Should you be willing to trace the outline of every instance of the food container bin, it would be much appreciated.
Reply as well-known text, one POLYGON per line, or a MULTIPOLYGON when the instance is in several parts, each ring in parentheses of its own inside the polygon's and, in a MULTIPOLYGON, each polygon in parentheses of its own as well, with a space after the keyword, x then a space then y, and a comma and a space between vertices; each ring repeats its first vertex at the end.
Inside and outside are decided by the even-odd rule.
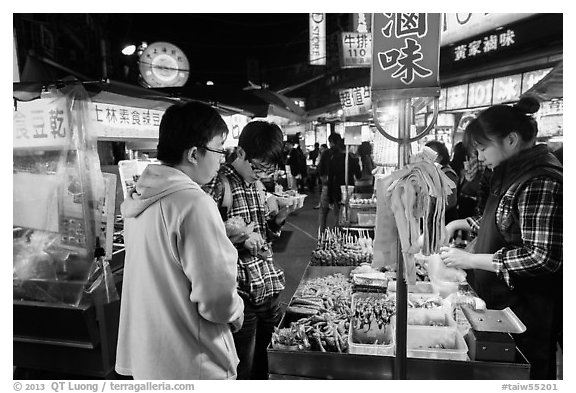
POLYGON ((358 212, 357 214, 358 220, 358 225, 361 226, 374 226, 376 222, 376 214, 372 213, 362 213, 358 212))
POLYGON ((431 278, 431 284, 440 296, 445 299, 451 294, 457 292, 458 288, 458 282, 439 280, 431 278))
POLYGON ((456 328, 456 322, 450 313, 444 308, 409 308, 407 314, 407 324, 409 325, 433 327, 443 327, 456 328))
POLYGON ((462 335, 454 328, 419 326, 408 325, 407 330, 407 357, 453 360, 468 360, 468 347, 462 335))
MULTIPOLYGON (((379 329, 376 322, 372 320, 369 331, 356 329, 355 318, 352 318, 349 335, 348 334, 349 353, 354 354, 374 355, 383 356, 393 356, 395 347, 395 316, 391 316, 389 324, 384 325, 382 329, 379 329), (381 344, 367 343, 379 341, 385 341, 381 344)), ((356 308, 358 301, 371 297, 378 299, 390 299, 387 295, 379 293, 356 293, 352 295, 352 308, 353 312, 356 308)))

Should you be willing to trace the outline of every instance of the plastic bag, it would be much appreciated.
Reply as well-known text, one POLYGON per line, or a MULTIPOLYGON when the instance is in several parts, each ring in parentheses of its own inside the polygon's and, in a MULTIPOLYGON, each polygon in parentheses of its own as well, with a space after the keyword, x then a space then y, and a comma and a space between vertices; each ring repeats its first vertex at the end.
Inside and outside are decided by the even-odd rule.
POLYGON ((457 282, 465 281, 467 276, 466 272, 462 269, 453 267, 447 267, 442 261, 439 254, 432 254, 428 257, 427 264, 427 270, 431 281, 442 282, 457 282))

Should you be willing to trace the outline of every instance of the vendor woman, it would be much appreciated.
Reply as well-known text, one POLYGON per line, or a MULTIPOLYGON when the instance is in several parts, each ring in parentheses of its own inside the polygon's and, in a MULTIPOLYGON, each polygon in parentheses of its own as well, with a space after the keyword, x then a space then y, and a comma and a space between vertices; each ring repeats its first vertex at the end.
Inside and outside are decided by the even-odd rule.
POLYGON ((547 145, 536 144, 537 125, 531 114, 539 110, 539 104, 535 99, 527 97, 514 106, 496 105, 485 110, 465 129, 465 139, 478 151, 478 159, 493 171, 490 187, 490 193, 482 216, 457 220, 449 223, 447 229, 450 238, 459 229, 478 232, 478 237, 472 254, 456 248, 441 248, 441 257, 446 265, 466 269, 474 269, 474 280, 472 284, 479 296, 485 300, 489 309, 503 309, 509 306, 526 326, 525 333, 514 335, 516 345, 528 360, 531 366, 530 379, 556 379, 556 345, 561 327, 562 315, 562 291, 563 237, 562 233, 563 213, 562 203, 563 193, 562 165, 549 151, 547 145))

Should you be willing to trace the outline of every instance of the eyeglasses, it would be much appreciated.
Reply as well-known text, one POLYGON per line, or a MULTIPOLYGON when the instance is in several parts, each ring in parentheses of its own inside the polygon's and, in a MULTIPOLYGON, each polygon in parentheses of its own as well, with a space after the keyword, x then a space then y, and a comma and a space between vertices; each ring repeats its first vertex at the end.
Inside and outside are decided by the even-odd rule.
POLYGON ((276 164, 272 164, 264 165, 257 163, 252 160, 248 160, 249 163, 254 173, 262 173, 268 175, 272 174, 273 173, 277 170, 277 166, 276 164))
POLYGON ((208 151, 214 152, 219 154, 226 155, 227 153, 227 151, 223 149, 213 149, 206 146, 202 146, 200 147, 208 151))

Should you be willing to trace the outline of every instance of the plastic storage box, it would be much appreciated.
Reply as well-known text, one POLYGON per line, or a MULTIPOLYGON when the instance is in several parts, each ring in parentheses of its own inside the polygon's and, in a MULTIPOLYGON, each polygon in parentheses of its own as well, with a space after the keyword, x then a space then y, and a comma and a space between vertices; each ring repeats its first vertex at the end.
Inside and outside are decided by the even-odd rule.
POLYGON ((454 319, 447 309, 443 308, 409 308, 407 314, 407 321, 408 325, 432 327, 443 327, 456 328, 456 323, 454 319))
POLYGON ((407 357, 453 360, 468 360, 468 347, 462 335, 454 328, 415 326, 409 325, 407 328, 407 357))

